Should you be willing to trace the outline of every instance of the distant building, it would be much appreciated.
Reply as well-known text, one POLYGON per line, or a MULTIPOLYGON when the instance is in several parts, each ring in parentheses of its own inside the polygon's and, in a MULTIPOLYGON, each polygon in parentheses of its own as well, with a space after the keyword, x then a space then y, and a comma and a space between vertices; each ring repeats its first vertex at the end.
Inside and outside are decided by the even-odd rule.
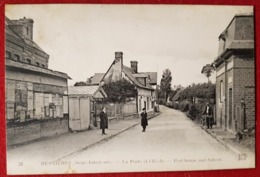
POLYGON ((226 130, 235 131, 255 127, 255 67, 254 44, 254 16, 251 14, 240 14, 234 16, 230 23, 219 37, 219 50, 218 55, 214 62, 216 69, 216 121, 219 126, 226 130))
POLYGON ((68 74, 48 69, 49 55, 36 44, 33 40, 33 20, 25 18, 17 20, 11 20, 6 17, 5 24, 5 40, 6 44, 5 49, 5 60, 6 74, 5 78, 6 84, 6 110, 7 132, 7 141, 8 145, 20 143, 46 136, 62 133, 68 131, 68 96, 67 92, 68 88, 67 83, 67 79, 70 79, 68 74))
POLYGON ((128 66, 123 65, 123 53, 121 52, 115 52, 115 59, 109 68, 106 73, 94 73, 96 74, 92 77, 91 84, 94 85, 101 85, 110 81, 115 81, 119 80, 123 78, 136 85, 138 91, 137 104, 138 109, 137 112, 140 112, 144 107, 149 111, 153 110, 154 105, 157 98, 156 94, 157 76, 157 72, 139 72, 138 69, 138 62, 136 61, 130 61, 131 67, 126 67, 128 66))

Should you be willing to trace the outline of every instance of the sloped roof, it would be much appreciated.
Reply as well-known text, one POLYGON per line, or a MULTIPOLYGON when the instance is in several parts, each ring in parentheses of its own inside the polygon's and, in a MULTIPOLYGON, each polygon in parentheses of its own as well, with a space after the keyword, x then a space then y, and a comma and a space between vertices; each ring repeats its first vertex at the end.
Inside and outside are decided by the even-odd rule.
MULTIPOLYGON (((126 75, 133 83, 142 88, 151 89, 153 89, 151 85, 149 84, 147 84, 147 86, 142 85, 141 83, 136 80, 136 77, 150 77, 149 83, 153 84, 157 84, 157 72, 144 72, 136 73, 132 70, 133 69, 124 65, 123 66, 123 71, 126 75)), ((105 74, 106 73, 95 73, 95 74, 92 79, 91 84, 94 85, 98 85, 101 81, 105 74)))
POLYGON ((7 25, 6 25, 5 29, 5 33, 10 35, 11 36, 15 37, 17 39, 22 41, 20 42, 24 42, 22 38, 15 32, 7 25))
POLYGON ((140 72, 140 73, 148 75, 150 85, 151 84, 155 84, 156 86, 157 82, 157 72, 140 72))
POLYGON ((8 18, 6 16, 5 21, 5 33, 8 34, 13 37, 20 40, 22 42, 32 47, 37 49, 46 54, 47 54, 44 50, 39 47, 34 41, 27 38, 25 38, 21 36, 14 31, 11 26, 12 25, 12 21, 8 18))
POLYGON ((68 89, 68 94, 71 95, 77 94, 92 95, 98 90, 99 86, 69 86, 68 89))
POLYGON ((21 62, 17 62, 12 60, 7 59, 6 61, 5 59, 5 65, 9 67, 11 67, 23 69, 36 72, 41 73, 42 73, 54 76, 63 78, 68 79, 72 79, 65 73, 61 72, 48 69, 44 68, 42 68, 32 65, 26 64, 21 62))
POLYGON ((101 80, 105 74, 106 73, 95 73, 91 81, 91 84, 95 84, 99 85, 99 84, 101 80))
POLYGON ((252 17, 253 18, 254 17, 253 13, 239 13, 235 14, 235 15, 230 22, 223 32, 219 35, 219 38, 222 38, 224 35, 225 37, 225 35, 227 31, 227 30, 230 26, 234 20, 235 19, 241 17, 252 17))
POLYGON ((107 96, 103 89, 100 87, 95 85, 91 85, 89 86, 69 86, 68 89, 68 95, 87 95, 92 96, 96 98, 100 98, 105 97, 107 96))
POLYGON ((139 87, 147 89, 152 89, 153 91, 153 88, 149 83, 145 86, 143 85, 139 82, 138 82, 134 76, 134 71, 130 68, 124 65, 123 66, 123 71, 130 80, 139 87))
POLYGON ((27 38, 23 38, 23 39, 26 44, 38 49, 39 50, 45 53, 43 50, 44 49, 42 49, 33 41, 27 38))
POLYGON ((181 90, 177 91, 177 93, 173 96, 172 100, 174 101, 178 101, 179 98, 181 93, 184 91, 182 90, 181 90))
POLYGON ((235 40, 226 48, 233 49, 254 49, 254 41, 252 40, 235 40))
POLYGON ((148 75, 141 73, 134 73, 133 76, 137 78, 139 77, 140 78, 147 78, 148 76, 148 75))

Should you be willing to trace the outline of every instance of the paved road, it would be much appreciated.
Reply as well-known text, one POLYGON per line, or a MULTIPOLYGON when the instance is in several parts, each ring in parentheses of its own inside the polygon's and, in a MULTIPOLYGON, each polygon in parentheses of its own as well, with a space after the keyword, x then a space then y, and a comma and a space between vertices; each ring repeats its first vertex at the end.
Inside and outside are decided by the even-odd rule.
MULTIPOLYGON (((84 140, 94 138, 102 138, 99 131, 97 136, 96 131, 90 132, 86 132, 79 134, 66 135, 58 141, 54 138, 50 140, 31 144, 15 149, 9 151, 8 159, 10 164, 8 167, 9 172, 15 171, 23 174, 30 173, 52 173, 84 173, 107 172, 167 171, 219 169, 245 168, 254 166, 254 161, 249 159, 243 160, 238 160, 236 156, 189 119, 184 113, 171 109, 165 107, 161 107, 162 114, 148 121, 149 125, 146 132, 142 132, 142 127, 138 125, 105 142, 89 148, 62 159, 58 162, 54 161, 60 155, 64 154, 64 150, 68 151, 72 147, 80 144, 84 144, 84 140), (21 159, 21 165, 17 159, 21 159), (63 139, 65 143, 59 142, 63 139)), ((112 135, 115 130, 108 130, 107 133, 112 135)), ((124 125, 123 122, 117 125, 124 125)), ((140 120, 131 120, 135 122, 140 120)), ((117 129, 123 128, 117 126, 117 129)))
POLYGON ((168 171, 183 170, 217 169, 238 168, 252 166, 253 162, 246 160, 238 160, 237 157, 220 144, 197 125, 192 122, 184 113, 171 109, 163 107, 161 115, 149 121, 149 125, 146 132, 141 132, 141 126, 137 126, 107 142, 88 150, 79 153, 63 160, 73 162, 70 168, 79 172, 98 172, 107 171, 111 172, 116 171, 159 171, 164 170, 168 171))

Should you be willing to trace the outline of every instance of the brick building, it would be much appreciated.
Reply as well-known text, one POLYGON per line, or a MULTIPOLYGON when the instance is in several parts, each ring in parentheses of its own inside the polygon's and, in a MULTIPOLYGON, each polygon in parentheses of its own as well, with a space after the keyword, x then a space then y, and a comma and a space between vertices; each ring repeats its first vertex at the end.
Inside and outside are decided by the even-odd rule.
POLYGON ((236 131, 255 127, 255 68, 254 45, 254 16, 251 14, 238 14, 233 18, 223 33, 220 34, 219 39, 219 50, 218 55, 214 62, 216 69, 216 119, 217 125, 221 127, 225 130, 236 131))
POLYGON ((5 63, 6 71, 5 75, 6 89, 6 111, 7 133, 7 141, 8 145, 21 143, 43 137, 68 131, 68 100, 67 89, 68 91, 67 80, 70 77, 65 73, 59 72, 48 69, 48 65, 49 55, 36 44, 33 40, 33 20, 25 18, 17 20, 11 20, 6 17, 5 24, 5 63))

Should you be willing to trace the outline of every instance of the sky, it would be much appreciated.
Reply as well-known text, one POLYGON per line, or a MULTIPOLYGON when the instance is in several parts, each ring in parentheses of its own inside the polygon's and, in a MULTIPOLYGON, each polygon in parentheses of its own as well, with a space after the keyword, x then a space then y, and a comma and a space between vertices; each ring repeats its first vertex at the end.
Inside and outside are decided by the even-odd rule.
MULTIPOLYGON (((115 52, 119 51, 123 52, 123 64, 130 67, 130 61, 134 60, 138 61, 138 71, 143 72, 158 72, 158 85, 164 70, 168 68, 172 74, 172 85, 181 85, 185 87, 193 83, 202 83, 207 82, 206 76, 200 73, 203 66, 214 61, 217 56, 218 48, 218 37, 225 29, 236 13, 249 13, 253 12, 253 6, 211 6, 207 5, 203 6, 197 5, 98 5, 76 4, 46 4, 44 5, 6 5, 6 15, 9 19, 32 18, 34 21, 34 30, 33 39, 44 51, 50 55, 49 64, 49 69, 55 70, 67 73, 72 78, 68 83, 70 86, 79 81, 85 81, 96 73, 105 73, 113 61, 115 56, 115 52)), ((214 73, 210 78, 211 82, 216 82, 214 73)))

